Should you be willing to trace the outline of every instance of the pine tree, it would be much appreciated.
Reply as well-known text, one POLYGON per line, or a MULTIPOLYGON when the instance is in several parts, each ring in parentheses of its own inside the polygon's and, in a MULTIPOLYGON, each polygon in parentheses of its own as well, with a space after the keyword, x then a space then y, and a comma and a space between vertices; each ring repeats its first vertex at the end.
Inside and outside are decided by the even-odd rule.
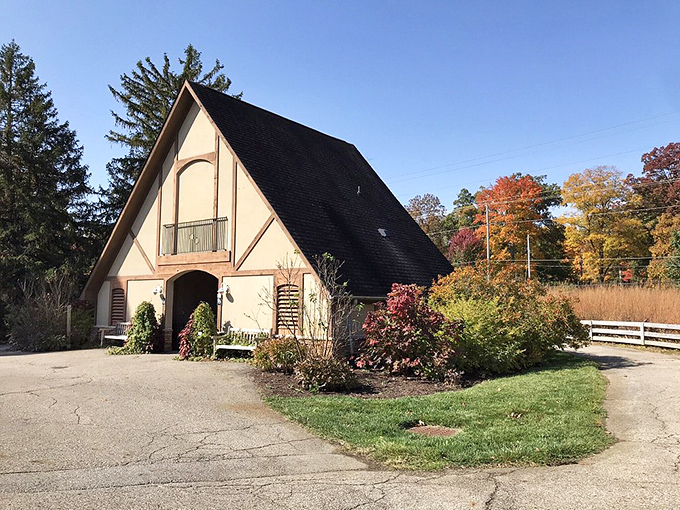
POLYGON ((87 247, 87 219, 90 215, 87 197, 89 192, 87 167, 81 163, 83 150, 68 122, 60 122, 50 93, 35 74, 35 65, 30 57, 21 53, 19 46, 13 41, 0 47, 0 301, 10 301, 16 293, 18 282, 30 276, 39 276, 52 269, 68 269, 76 275, 83 275, 92 257, 87 247))
MULTIPOLYGON (((184 58, 177 59, 182 68, 179 73, 171 69, 171 61, 167 54, 163 54, 163 62, 161 67, 156 66, 149 57, 137 62, 135 69, 129 74, 122 74, 120 90, 109 86, 112 95, 123 107, 123 113, 111 112, 116 125, 121 131, 111 130, 106 137, 110 141, 121 145, 128 151, 125 157, 113 159, 107 166, 109 181, 107 188, 100 188, 100 219, 110 226, 118 217, 146 160, 185 80, 197 82, 222 92, 227 92, 231 85, 231 80, 222 73, 224 67, 218 59, 209 71, 204 72, 200 52, 189 44, 184 51, 184 58)), ((240 93, 233 96, 239 98, 243 95, 240 93)))

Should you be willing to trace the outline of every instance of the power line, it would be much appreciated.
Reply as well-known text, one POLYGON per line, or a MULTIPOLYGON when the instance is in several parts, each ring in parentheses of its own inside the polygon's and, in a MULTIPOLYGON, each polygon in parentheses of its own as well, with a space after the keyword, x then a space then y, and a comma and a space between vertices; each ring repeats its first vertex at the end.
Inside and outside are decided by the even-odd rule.
MULTIPOLYGON (((470 207, 474 207, 479 210, 483 206, 499 205, 522 202, 536 200, 546 200, 559 198, 563 198, 563 195, 539 195, 532 197, 526 197, 499 201, 481 202, 478 204, 476 203, 451 209, 447 214, 450 214, 470 207)), ((643 183, 631 185, 631 187, 637 188, 653 186, 667 185, 676 182, 680 182, 680 178, 657 181, 647 183, 643 183)), ((597 188, 597 184, 588 184, 581 187, 581 189, 588 188, 597 188)), ((425 214, 421 214, 416 216, 412 216, 415 220, 429 215, 425 214)), ((587 190, 579 191, 578 195, 582 193, 587 194, 587 190)), ((673 207, 671 206, 663 206, 666 207, 673 207)))
MULTIPOLYGON (((611 262, 622 261, 664 260, 675 259, 679 259, 680 257, 672 256, 650 257, 608 257, 581 259, 582 258, 564 259, 531 259, 531 263, 540 262, 562 262, 562 265, 541 265, 537 267, 563 268, 566 265, 581 261, 585 264, 593 265, 593 263, 607 261, 611 262)), ((492 259, 488 262, 498 264, 527 264, 527 261, 522 259, 514 260, 500 259, 492 259)), ((479 260, 451 264, 455 266, 473 265, 485 261, 479 260)), ((603 262, 601 265, 605 265, 603 262)))
MULTIPOLYGON (((679 112, 670 112, 665 114, 629 122, 592 131, 526 146, 484 156, 477 157, 412 172, 407 172, 394 176, 397 177, 420 174, 459 165, 519 152, 560 142, 574 139, 627 126, 674 115, 679 112)), ((460 170, 473 167, 497 162, 504 161, 512 158, 504 158, 504 159, 492 161, 455 169, 453 170, 460 170)), ((400 182, 411 179, 400 179, 398 180, 387 180, 387 182, 400 182)), ((643 128, 652 126, 642 126, 643 128)), ((593 140, 583 140, 587 142, 593 140)), ((433 176, 438 174, 429 174, 433 176)))
MULTIPOLYGON (((559 168, 566 166, 587 163, 589 162, 616 156, 637 152, 647 151, 653 148, 653 147, 648 147, 637 149, 601 156, 596 157, 584 160, 571 162, 563 164, 537 169, 527 172, 528 175, 535 174, 544 171, 559 168)), ((437 188, 440 190, 453 188, 459 185, 452 185, 450 186, 441 186, 437 188)), ((406 196, 406 194, 402 194, 398 196, 406 196)))
MULTIPOLYGON (((646 212, 654 210, 659 210, 680 207, 680 203, 673 205, 648 208, 631 209, 616 211, 605 211, 590 213, 586 215, 587 217, 611 214, 611 215, 620 214, 627 214, 641 212, 646 212)), ((533 223, 562 223, 562 221, 558 221, 558 219, 542 218, 541 219, 529 220, 499 221, 501 222, 490 222, 490 226, 504 226, 516 224, 533 223)), ((434 232, 426 233, 429 236, 445 233, 453 233, 465 230, 477 230, 485 225, 484 222, 477 227, 473 226, 454 229, 446 229, 434 232)), ((568 219, 578 219, 575 217, 565 217, 568 219)))

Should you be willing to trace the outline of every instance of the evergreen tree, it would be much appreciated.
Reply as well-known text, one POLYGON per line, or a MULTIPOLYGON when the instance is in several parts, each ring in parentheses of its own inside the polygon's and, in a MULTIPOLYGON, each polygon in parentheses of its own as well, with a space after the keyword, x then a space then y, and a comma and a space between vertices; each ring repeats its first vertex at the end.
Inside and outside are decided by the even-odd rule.
POLYGON ((90 215, 87 197, 89 192, 87 168, 81 161, 83 151, 67 122, 60 122, 50 93, 35 74, 35 65, 31 58, 21 53, 19 46, 13 41, 0 47, 0 302, 0 308, 16 295, 19 282, 24 278, 41 275, 50 270, 68 268, 74 275, 83 275, 92 259, 87 243, 87 219, 90 215))
MULTIPOLYGON (((109 86, 112 95, 123 107, 123 113, 111 112, 120 131, 111 130, 105 138, 126 148, 127 156, 113 159, 107 166, 109 181, 107 188, 100 188, 100 220, 110 227, 119 215, 146 160, 185 80, 197 82, 222 92, 227 92, 231 85, 231 80, 222 73, 224 67, 218 59, 209 71, 204 72, 200 52, 189 44, 184 51, 184 58, 178 58, 179 63, 182 67, 180 73, 171 69, 171 61, 167 54, 163 54, 163 62, 160 67, 153 63, 149 57, 137 62, 135 69, 129 74, 122 74, 120 89, 109 86)), ((243 95, 240 93, 233 96, 239 98, 243 95)))
POLYGON ((135 182, 141 170, 145 160, 132 156, 128 156, 112 159, 106 166, 109 183, 106 189, 100 188, 99 218, 101 229, 102 242, 104 243, 110 232, 110 229, 116 221, 126 202, 131 192, 135 182))

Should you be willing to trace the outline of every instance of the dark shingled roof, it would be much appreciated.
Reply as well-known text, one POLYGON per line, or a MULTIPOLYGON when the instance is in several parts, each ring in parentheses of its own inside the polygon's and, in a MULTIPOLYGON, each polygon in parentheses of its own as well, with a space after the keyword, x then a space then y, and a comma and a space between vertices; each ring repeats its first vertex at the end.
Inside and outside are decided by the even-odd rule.
POLYGON ((288 230, 304 255, 312 262, 315 256, 328 252, 343 262, 342 275, 354 296, 385 296, 390 290, 392 283, 413 283, 429 286, 437 276, 450 273, 452 266, 415 222, 353 145, 196 83, 190 83, 191 88, 288 230), (377 229, 386 229, 387 237, 381 235, 377 229))

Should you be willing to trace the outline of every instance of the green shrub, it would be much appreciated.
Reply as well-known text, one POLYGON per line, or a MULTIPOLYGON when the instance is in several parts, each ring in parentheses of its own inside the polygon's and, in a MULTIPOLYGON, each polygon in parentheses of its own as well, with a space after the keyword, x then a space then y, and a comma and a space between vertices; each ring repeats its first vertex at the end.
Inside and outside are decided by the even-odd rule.
POLYGON ((283 337, 269 339, 256 347, 253 353, 253 360, 255 365, 265 371, 277 371, 287 373, 292 373, 296 364, 305 358, 305 348, 297 339, 290 337, 283 337))
POLYGON ((95 323, 94 310, 92 303, 85 301, 76 301, 72 307, 71 323, 72 327, 71 334, 71 343, 72 347, 81 347, 86 345, 90 342, 92 329, 95 323))
POLYGON ((294 371, 296 381, 301 384, 304 388, 319 391, 342 391, 354 388, 357 384, 357 380, 355 375, 348 363, 332 357, 320 357, 310 356, 295 365, 294 371))
POLYGON ((127 333, 127 339, 123 347, 118 348, 114 347, 109 349, 109 354, 139 354, 151 352, 154 344, 160 332, 160 330, 153 304, 148 301, 143 301, 136 309, 131 322, 131 325, 127 333))
POLYGON ((568 299, 563 296, 548 295, 546 287, 535 281, 522 280, 510 270, 495 274, 489 281, 485 273, 476 268, 460 268, 447 276, 439 279, 431 289, 428 303, 452 320, 463 320, 463 329, 461 339, 462 356, 458 360, 458 366, 464 370, 485 373, 505 373, 520 370, 543 362, 549 354, 568 345, 574 347, 584 346, 588 341, 587 331, 576 316, 568 299))
POLYGON ((179 335, 180 349, 179 356, 182 360, 191 358, 202 359, 212 356, 213 346, 213 337, 217 334, 215 314, 209 304, 202 301, 192 313, 187 323, 179 335))
POLYGON ((217 334, 216 325, 216 319, 213 311, 209 304, 205 302, 201 302, 192 314, 193 319, 192 334, 192 338, 193 342, 191 348, 192 356, 206 358, 212 356, 213 344, 213 337, 217 334))
POLYGON ((477 298, 462 298, 448 303, 440 310, 448 317, 462 321, 463 329, 460 339, 459 347, 462 354, 458 360, 458 367, 466 373, 490 372, 495 373, 509 372, 518 368, 518 360, 522 353, 522 349, 518 333, 513 326, 507 324, 503 317, 503 310, 497 298, 485 300, 477 298))

